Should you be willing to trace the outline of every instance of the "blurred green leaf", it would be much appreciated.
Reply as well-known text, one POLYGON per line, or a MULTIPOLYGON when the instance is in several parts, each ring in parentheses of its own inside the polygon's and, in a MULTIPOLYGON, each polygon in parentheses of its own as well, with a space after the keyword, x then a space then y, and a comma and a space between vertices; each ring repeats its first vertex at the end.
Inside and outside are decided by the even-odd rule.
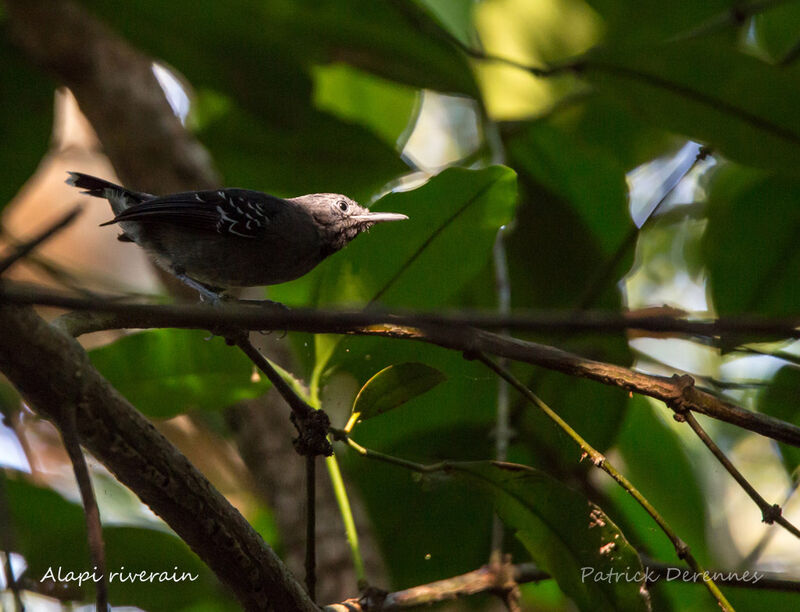
POLYGON ((648 600, 640 593, 644 581, 612 580, 612 571, 626 577, 643 571, 640 559, 623 534, 601 509, 581 495, 540 471, 520 465, 491 462, 478 462, 469 464, 456 464, 453 470, 492 493, 497 511, 506 524, 512 527, 537 564, 553 576, 563 591, 572 598, 582 611, 649 610, 648 600))
POLYGON ((27 59, 20 55, 4 37, 0 42, 0 93, 0 100, 4 100, 9 105, 0 112, 0 136, 4 145, 0 150, 0 166, 3 170, 0 180, 0 211, 13 198, 23 185, 33 174, 50 144, 55 87, 44 75, 30 68, 27 59))
POLYGON ((580 74, 599 90, 627 105, 645 119, 710 146, 732 159, 743 163, 797 174, 800 170, 796 160, 800 158, 800 118, 796 112, 800 99, 800 81, 786 71, 711 41, 682 41, 639 49, 634 54, 629 50, 606 48, 594 50, 579 61, 580 74))
POLYGON ((479 48, 477 37, 473 23, 473 11, 475 4, 475 0, 416 0, 420 5, 425 7, 441 24, 447 31, 463 43, 473 48, 479 48))
POLYGON ((600 293, 591 305, 618 308, 621 297, 616 283, 629 268, 634 253, 627 254, 609 270, 612 264, 610 255, 604 252, 598 243, 598 236, 590 231, 573 205, 543 187, 522 171, 519 178, 520 188, 520 203, 515 221, 506 240, 507 255, 512 290, 512 303, 515 308, 577 308, 585 298, 588 288, 596 283, 599 278, 606 278, 599 288, 600 293))
POLYGON ((728 597, 731 604, 738 612, 762 612, 766 610, 778 611, 794 609, 798 604, 797 592, 787 591, 771 591, 762 589, 748 588, 742 588, 736 589, 726 588, 724 592, 728 597))
POLYGON ((624 171, 629 171, 660 156, 674 151, 684 144, 684 140, 666 131, 663 127, 648 123, 629 111, 628 107, 606 96, 591 94, 581 98, 575 98, 572 103, 565 104, 550 120, 551 123, 581 145, 603 153, 607 157, 614 160, 624 171))
MULTIPOLYGON (((800 424, 800 404, 798 400, 800 396, 800 369, 794 366, 786 366, 781 368, 769 384, 759 399, 758 405, 759 411, 793 424, 800 424)), ((784 466, 791 475, 800 465, 800 448, 778 442, 784 466)))
POLYGON ((752 23, 754 39, 760 49, 775 62, 781 62, 790 52, 794 53, 796 48, 800 43, 800 5, 796 2, 786 2, 778 6, 773 7, 769 10, 755 16, 752 23))
MULTIPOLYGON (((108 572, 174 572, 178 575, 188 572, 199 579, 182 581, 122 582, 116 579, 108 584, 111 604, 136 606, 151 611, 180 610, 202 601, 214 604, 214 609, 221 610, 235 609, 211 572, 179 538, 168 532, 145 528, 113 526, 104 526, 103 530, 108 572)), ((81 507, 66 500, 54 491, 34 486, 21 479, 6 479, 5 483, 11 515, 13 532, 20 552, 28 563, 28 577, 38 582, 51 567, 54 574, 62 567, 62 573, 92 571, 92 565, 86 541, 85 521, 81 507)), ((86 600, 91 601, 94 593, 84 585, 86 600)))
POLYGON ((627 185, 624 169, 611 157, 570 137, 546 122, 531 122, 521 133, 509 141, 509 153, 515 164, 541 184, 568 201, 606 254, 614 252, 632 225, 627 208, 627 185))
POLYGON ((607 28, 605 44, 610 46, 629 47, 660 41, 681 34, 687 34, 699 27, 721 17, 725 17, 728 10, 735 4, 735 0, 706 0, 699 2, 692 0, 677 0, 667 3, 657 0, 638 0, 634 3, 629 0, 586 0, 590 5, 602 15, 606 22, 607 28))
POLYGON ((708 212, 708 224, 702 245, 715 307, 720 314, 756 312, 771 315, 794 315, 800 311, 800 252, 797 248, 797 237, 800 230, 800 181, 782 177, 772 177, 731 167, 718 171, 712 179, 708 212))
POLYGON ((208 332, 170 329, 163 329, 138 333, 126 336, 109 345, 90 351, 90 357, 93 364, 130 402, 146 415, 157 418, 167 418, 193 409, 219 410, 239 401, 260 396, 270 388, 270 382, 262 376, 253 381, 254 366, 251 361, 236 348, 227 346, 223 338, 217 336, 209 338, 208 332))
POLYGON ((360 390, 353 404, 351 419, 353 425, 358 418, 363 421, 389 411, 426 392, 442 382, 446 379, 443 373, 436 369, 422 363, 412 362, 407 362, 386 367, 373 375, 360 390))
MULTIPOLYGON (((489 552, 488 528, 492 520, 491 500, 485 495, 466 495, 463 483, 445 478, 417 478, 406 470, 378 462, 367 462, 349 452, 345 457, 350 465, 349 475, 358 487, 368 508, 372 524, 388 567, 393 589, 408 588, 470 571, 486 563, 489 552), (403 537, 398 537, 398 525, 414 526, 402 531, 403 537)), ((473 430, 468 436, 461 430, 436 430, 393 447, 382 447, 381 451, 400 457, 414 457, 414 450, 423 452, 438 440, 449 439, 451 455, 475 457, 488 448, 486 443, 475 445, 476 440, 488 441, 484 431, 473 430)), ((383 417, 364 423, 364 428, 382 422, 383 417)), ((391 417, 403 411, 394 411, 383 416, 391 417)), ((358 442, 363 441, 359 432, 358 442)))

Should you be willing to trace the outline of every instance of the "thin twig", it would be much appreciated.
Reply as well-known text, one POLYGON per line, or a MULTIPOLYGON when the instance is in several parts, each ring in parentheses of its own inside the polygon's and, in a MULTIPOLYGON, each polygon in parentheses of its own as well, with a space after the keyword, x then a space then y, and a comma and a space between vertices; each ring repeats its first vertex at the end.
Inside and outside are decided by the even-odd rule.
MULTIPOLYGON (((495 274, 495 283, 498 301, 498 314, 503 315, 509 315, 511 308, 511 295, 510 282, 504 241, 505 225, 497 231, 493 251, 493 258, 495 274)), ((499 461, 506 461, 510 439, 512 434, 510 426, 510 408, 508 383, 501 378, 498 382, 497 396, 496 419, 494 434, 495 438, 495 459, 499 461)), ((493 517, 491 550, 498 553, 502 551, 504 529, 503 524, 496 512, 493 517)), ((503 366, 507 366, 508 360, 504 359, 500 361, 503 366)))
MULTIPOLYGON (((589 458, 594 466, 604 471, 610 476, 644 508, 671 541, 679 558, 685 561, 696 574, 703 574, 704 570, 690 552, 689 546, 677 536, 671 527, 652 505, 630 482, 626 477, 612 466, 604 456, 595 449, 584 439, 556 413, 508 370, 501 367, 481 353, 477 353, 475 357, 517 389, 525 398, 541 410, 580 447, 589 458)), ((732 607, 712 579, 704 580, 705 585, 723 610, 734 611, 732 607)))
POLYGON ((71 461, 83 504, 87 531, 87 538, 94 566, 92 574, 96 593, 96 607, 98 611, 108 609, 108 588, 106 576, 106 556, 99 511, 85 458, 81 449, 76 424, 76 410, 71 407, 67 407, 63 416, 59 423, 63 442, 71 461))
POLYGON ((234 342, 267 377, 275 388, 287 403, 292 411, 300 418, 306 418, 315 410, 298 396, 270 363, 247 338, 247 334, 241 334, 234 338, 234 342))
POLYGON ((291 419, 298 431, 299 437, 294 441, 297 452, 305 456, 329 456, 333 454, 332 446, 327 438, 327 429, 330 424, 329 419, 324 411, 314 409, 300 397, 250 341, 246 332, 239 331, 232 334, 228 341, 238 346, 267 377, 278 392, 288 404, 292 412, 291 419))
POLYGON ((76 207, 47 228, 32 238, 13 248, 12 252, 4 257, 0 261, 0 275, 15 263, 23 258, 43 243, 73 222, 81 211, 81 207, 76 207))
MULTIPOLYGON (((749 567, 754 566, 777 532, 777 530, 773 524, 767 528, 760 539, 742 559, 739 563, 739 567, 749 567)), ((784 497, 782 506, 787 505, 800 484, 800 480, 798 480, 798 468, 796 468, 792 475, 792 483, 787 493, 784 497)))
POLYGON ((312 601, 316 602, 316 457, 309 454, 306 458, 306 507, 307 511, 306 520, 306 553, 305 566, 306 574, 305 579, 307 590, 312 601))
POLYGON ((782 514, 781 506, 777 504, 769 504, 757 491, 733 464, 702 427, 691 412, 675 412, 676 420, 684 420, 716 458, 760 509, 762 513, 762 521, 767 524, 777 523, 794 536, 800 538, 800 530, 786 519, 782 514))

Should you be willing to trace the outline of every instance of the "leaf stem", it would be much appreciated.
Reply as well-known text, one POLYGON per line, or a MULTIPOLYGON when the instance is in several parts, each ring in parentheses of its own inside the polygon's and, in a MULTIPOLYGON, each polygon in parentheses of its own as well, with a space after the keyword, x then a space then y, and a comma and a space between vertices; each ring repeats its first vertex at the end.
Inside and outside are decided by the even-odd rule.
POLYGON ((357 530, 349 500, 336 456, 332 455, 325 458, 328 471, 333 486, 335 497, 341 513, 344 524, 346 536, 353 558, 355 573, 360 586, 366 583, 366 577, 364 564, 360 549, 357 530))

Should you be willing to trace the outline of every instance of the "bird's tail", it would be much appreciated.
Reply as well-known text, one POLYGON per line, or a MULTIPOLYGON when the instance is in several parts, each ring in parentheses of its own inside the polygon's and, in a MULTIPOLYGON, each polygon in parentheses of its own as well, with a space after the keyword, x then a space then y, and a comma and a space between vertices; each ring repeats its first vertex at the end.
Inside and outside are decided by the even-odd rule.
POLYGON ((96 197, 108 199, 116 215, 131 205, 136 204, 155 197, 149 194, 134 192, 112 182, 86 174, 78 172, 68 172, 69 177, 65 182, 70 185, 84 190, 83 193, 96 197))

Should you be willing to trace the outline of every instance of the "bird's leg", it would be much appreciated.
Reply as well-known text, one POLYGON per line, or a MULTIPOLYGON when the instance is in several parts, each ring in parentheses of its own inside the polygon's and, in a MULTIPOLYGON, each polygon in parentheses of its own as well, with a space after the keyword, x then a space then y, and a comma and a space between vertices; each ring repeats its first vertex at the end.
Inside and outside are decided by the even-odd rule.
POLYGON ((196 291, 200 294, 200 298, 202 302, 206 302, 216 307, 220 305, 223 298, 222 294, 212 291, 210 288, 186 275, 184 270, 176 267, 173 270, 174 275, 182 282, 196 291))

